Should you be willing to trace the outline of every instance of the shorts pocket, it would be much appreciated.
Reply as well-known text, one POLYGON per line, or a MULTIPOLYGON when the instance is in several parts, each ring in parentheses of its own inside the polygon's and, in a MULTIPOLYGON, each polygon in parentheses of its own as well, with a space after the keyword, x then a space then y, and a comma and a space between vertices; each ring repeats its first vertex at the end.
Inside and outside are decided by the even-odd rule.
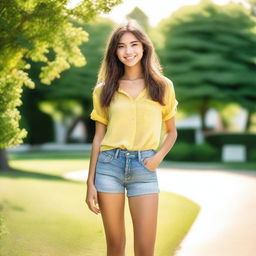
POLYGON ((147 171, 151 172, 155 172, 157 170, 155 169, 156 170, 151 170, 147 168, 144 162, 145 159, 152 157, 155 153, 155 151, 152 151, 146 154, 146 155, 141 158, 141 162, 143 166, 147 171))
POLYGON ((100 162, 107 163, 112 161, 114 157, 112 154, 107 153, 103 151, 100 151, 100 152, 98 156, 98 162, 100 162))
POLYGON ((151 172, 155 172, 156 170, 157 169, 153 170, 148 169, 144 163, 144 159, 148 158, 147 157, 142 160, 142 164, 147 171, 151 172))

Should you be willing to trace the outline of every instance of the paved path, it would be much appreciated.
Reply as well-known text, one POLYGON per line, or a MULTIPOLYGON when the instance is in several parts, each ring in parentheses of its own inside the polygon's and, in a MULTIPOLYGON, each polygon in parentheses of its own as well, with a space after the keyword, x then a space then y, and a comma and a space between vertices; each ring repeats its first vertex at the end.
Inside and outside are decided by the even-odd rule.
MULTIPOLYGON (((189 232, 181 244, 180 248, 175 255, 180 256, 256 256, 256 172, 227 171, 205 170, 184 170, 160 168, 157 172, 160 189, 176 193, 189 198, 196 202, 201 206, 201 210, 197 218, 189 232)), ((87 176, 87 171, 76 171, 65 175, 66 178, 85 181, 87 176)))

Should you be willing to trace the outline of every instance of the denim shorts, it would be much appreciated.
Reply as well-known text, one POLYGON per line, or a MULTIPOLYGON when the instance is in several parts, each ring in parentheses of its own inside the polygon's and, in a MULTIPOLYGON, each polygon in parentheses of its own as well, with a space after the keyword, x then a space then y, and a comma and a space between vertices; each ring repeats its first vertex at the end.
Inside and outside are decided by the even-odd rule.
POLYGON ((152 149, 148 150, 136 151, 124 150, 120 148, 115 148, 110 150, 100 151, 98 157, 96 165, 95 178, 95 187, 98 192, 115 193, 125 193, 125 188, 127 191, 127 197, 160 192, 158 184, 157 174, 156 170, 152 171, 147 168, 143 162, 147 158, 152 156, 157 152, 152 149))

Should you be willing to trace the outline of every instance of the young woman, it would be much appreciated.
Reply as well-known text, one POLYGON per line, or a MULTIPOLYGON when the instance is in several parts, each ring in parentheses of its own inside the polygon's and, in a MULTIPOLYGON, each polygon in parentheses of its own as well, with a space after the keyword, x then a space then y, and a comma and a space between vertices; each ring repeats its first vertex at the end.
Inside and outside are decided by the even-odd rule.
POLYGON ((173 146, 177 136, 174 117, 176 110, 177 102, 173 85, 171 81, 162 75, 160 66, 151 41, 135 21, 129 21, 124 26, 120 26, 112 32, 106 48, 106 52, 99 73, 98 82, 93 91, 93 110, 91 114, 91 119, 96 121, 96 128, 92 148, 87 185, 86 202, 90 210, 97 214, 101 213, 105 232, 108 256, 124 256, 126 239, 124 215, 125 195, 126 189, 134 231, 134 250, 135 256, 153 256, 155 244, 157 226, 158 196, 159 190, 156 169, 173 146), (162 127, 165 132, 165 137, 160 145, 162 127))

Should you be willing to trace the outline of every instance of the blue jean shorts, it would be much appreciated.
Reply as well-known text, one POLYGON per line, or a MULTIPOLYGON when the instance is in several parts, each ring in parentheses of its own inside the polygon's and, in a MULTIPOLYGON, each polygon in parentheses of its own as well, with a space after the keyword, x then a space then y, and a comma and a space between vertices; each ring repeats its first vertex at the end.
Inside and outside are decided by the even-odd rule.
POLYGON ((115 148, 110 150, 100 151, 98 157, 96 165, 95 178, 95 187, 98 192, 115 193, 125 193, 125 188, 127 191, 127 197, 160 192, 158 184, 157 174, 156 170, 153 171, 148 169, 143 162, 146 158, 153 156, 156 152, 155 150, 151 149, 150 150, 134 151, 124 150, 120 148, 115 148))

